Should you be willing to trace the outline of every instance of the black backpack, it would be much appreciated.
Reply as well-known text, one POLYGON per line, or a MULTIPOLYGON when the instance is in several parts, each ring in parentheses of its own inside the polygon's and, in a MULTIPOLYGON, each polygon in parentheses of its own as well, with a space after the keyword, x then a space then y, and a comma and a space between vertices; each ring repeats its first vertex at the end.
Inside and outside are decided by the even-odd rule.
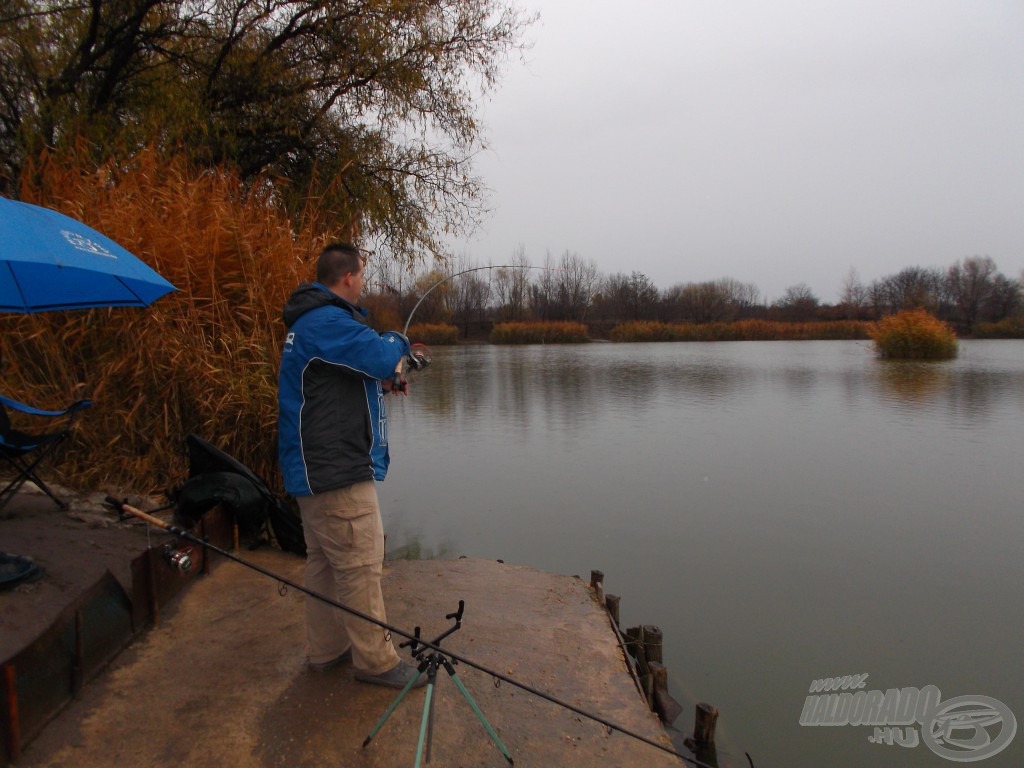
POLYGON ((238 523, 240 536, 250 541, 259 539, 264 531, 284 550, 305 556, 306 549, 301 520, 297 510, 273 494, 262 480, 247 467, 229 455, 194 434, 189 434, 186 439, 190 465, 189 478, 173 495, 176 515, 181 523, 191 528, 206 511, 220 503, 230 510, 238 523))

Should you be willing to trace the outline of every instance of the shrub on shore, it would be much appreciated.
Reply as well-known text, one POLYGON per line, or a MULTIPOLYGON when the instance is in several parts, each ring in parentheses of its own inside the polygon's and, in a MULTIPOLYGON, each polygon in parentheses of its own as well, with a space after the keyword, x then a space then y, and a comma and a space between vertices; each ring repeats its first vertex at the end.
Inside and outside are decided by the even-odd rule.
POLYGON ((958 349, 957 337, 949 326, 922 309, 904 311, 884 318, 876 323, 871 333, 878 354, 883 358, 896 359, 950 359, 956 357, 958 349))
POLYGON ((994 323, 979 323, 974 326, 972 335, 976 338, 999 339, 1024 339, 1024 317, 1017 316, 994 323))
POLYGON ((490 342, 496 344, 546 344, 585 343, 590 341, 586 327, 583 323, 569 322, 543 322, 531 323, 514 322, 496 324, 490 333, 490 342))
POLYGON ((415 324, 410 326, 408 335, 411 342, 437 346, 456 345, 458 338, 458 328, 450 324, 415 324))
POLYGON ((713 342, 718 341, 807 340, 852 340, 869 338, 871 323, 860 321, 843 321, 794 323, 749 319, 728 323, 711 323, 705 324, 679 323, 673 324, 645 321, 626 323, 613 328, 610 335, 612 341, 621 342, 677 341, 713 342))

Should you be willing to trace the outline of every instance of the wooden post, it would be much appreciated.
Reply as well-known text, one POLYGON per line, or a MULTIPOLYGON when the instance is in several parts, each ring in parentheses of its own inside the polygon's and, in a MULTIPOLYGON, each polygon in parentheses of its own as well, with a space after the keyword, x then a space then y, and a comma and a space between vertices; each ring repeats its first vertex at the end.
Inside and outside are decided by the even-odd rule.
POLYGON ((663 634, 661 629, 654 625, 643 625, 643 644, 645 657, 648 662, 652 662, 663 663, 663 634))
POLYGON ((696 713, 693 737, 698 744, 713 744, 715 740, 715 731, 717 720, 719 713, 718 709, 711 704, 702 702, 696 705, 696 713))
POLYGON ((594 590, 598 604, 603 606, 605 603, 605 596, 603 582, 604 576, 603 572, 596 570, 591 570, 591 586, 594 590))
POLYGON ((71 694, 77 697, 84 685, 84 623, 82 611, 79 607, 75 612, 74 617, 74 654, 71 671, 71 694))
POLYGON ((3 671, 4 686, 6 690, 7 710, 7 719, 6 725, 8 752, 7 758, 13 763, 21 758, 21 737, 20 718, 17 691, 17 678, 14 664, 5 664, 3 671))
POLYGON ((618 627, 620 623, 620 596, 608 594, 605 595, 605 606, 615 626, 618 627))
POLYGON ((664 665, 658 662, 649 662, 653 683, 653 690, 654 710, 658 715, 662 722, 671 725, 682 711, 682 707, 670 694, 668 690, 668 670, 664 665))
POLYGON ((150 616, 151 621, 154 628, 158 627, 160 618, 159 613, 159 608, 156 590, 157 590, 156 579, 156 561, 159 556, 156 549, 151 548, 146 551, 145 555, 147 571, 147 596, 149 604, 150 616))

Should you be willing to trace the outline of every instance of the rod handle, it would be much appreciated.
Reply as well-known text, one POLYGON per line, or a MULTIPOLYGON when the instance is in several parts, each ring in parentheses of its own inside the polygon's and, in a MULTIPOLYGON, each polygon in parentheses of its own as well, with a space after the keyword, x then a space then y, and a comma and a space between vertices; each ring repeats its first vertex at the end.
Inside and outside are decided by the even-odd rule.
POLYGON ((165 530, 171 530, 171 525, 165 521, 150 514, 136 508, 126 503, 118 503, 118 507, 122 512, 130 514, 149 523, 165 530))

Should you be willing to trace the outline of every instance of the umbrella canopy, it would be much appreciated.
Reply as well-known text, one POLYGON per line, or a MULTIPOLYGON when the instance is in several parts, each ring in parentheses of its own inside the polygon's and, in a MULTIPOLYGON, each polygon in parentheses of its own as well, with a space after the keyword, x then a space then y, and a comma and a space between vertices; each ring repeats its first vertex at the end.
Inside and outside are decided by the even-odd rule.
POLYGON ((54 310, 125 306, 146 306, 176 288, 143 262, 112 240, 76 220, 52 210, 0 197, 0 312, 30 313, 54 310))

